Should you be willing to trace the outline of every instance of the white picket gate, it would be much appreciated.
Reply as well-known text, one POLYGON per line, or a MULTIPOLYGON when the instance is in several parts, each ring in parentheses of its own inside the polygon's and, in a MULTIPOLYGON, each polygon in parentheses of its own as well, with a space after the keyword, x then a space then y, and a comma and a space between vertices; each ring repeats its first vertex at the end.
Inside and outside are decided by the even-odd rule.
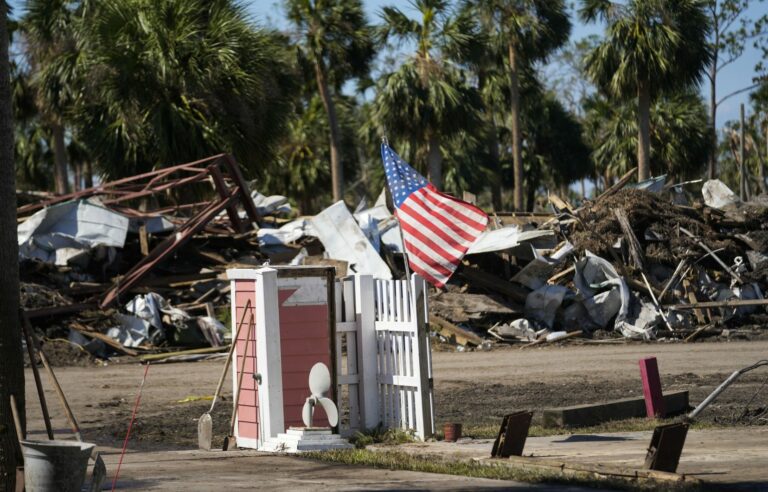
POLYGON ((385 428, 399 428, 410 431, 417 437, 423 439, 434 433, 434 406, 432 388, 432 367, 427 318, 427 298, 424 279, 414 275, 411 281, 410 302, 406 281, 374 279, 370 276, 357 275, 340 280, 336 285, 336 353, 337 397, 340 409, 340 432, 345 435, 381 425, 385 428))
POLYGON ((339 432, 344 436, 348 436, 361 429, 360 386, 360 376, 358 372, 358 360, 363 358, 358 349, 359 326, 356 320, 355 305, 355 277, 348 277, 336 282, 335 291, 335 305, 336 327, 335 352, 337 384, 337 401, 339 408, 339 432))

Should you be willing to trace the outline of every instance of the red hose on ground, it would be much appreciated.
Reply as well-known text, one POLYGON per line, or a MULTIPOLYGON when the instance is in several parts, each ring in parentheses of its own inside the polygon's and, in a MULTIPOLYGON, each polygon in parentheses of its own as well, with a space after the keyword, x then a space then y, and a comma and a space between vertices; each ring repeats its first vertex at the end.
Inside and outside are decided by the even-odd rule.
POLYGON ((117 469, 114 476, 111 491, 115 491, 117 482, 124 456, 126 452, 128 443, 132 428, 137 412, 140 403, 142 391, 146 380, 150 364, 147 362, 144 373, 138 392, 135 404, 124 442, 117 469))

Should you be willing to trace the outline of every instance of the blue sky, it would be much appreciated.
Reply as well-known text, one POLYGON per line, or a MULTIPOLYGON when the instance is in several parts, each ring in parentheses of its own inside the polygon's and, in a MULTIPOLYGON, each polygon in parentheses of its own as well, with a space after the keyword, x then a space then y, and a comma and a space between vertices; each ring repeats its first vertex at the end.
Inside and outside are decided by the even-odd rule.
MULTIPOLYGON (((749 85, 754 75, 754 68, 761 55, 758 51, 750 47, 738 61, 725 68, 720 74, 718 80, 718 98, 749 85)), ((249 10, 261 23, 285 30, 287 26, 281 0, 253 0, 243 2, 248 6, 249 10)), ((718 108, 717 125, 721 128, 726 121, 737 119, 739 114, 739 103, 745 103, 749 112, 748 94, 744 93, 733 97, 722 103, 718 108)), ((383 6, 396 6, 408 14, 414 12, 410 5, 408 0, 363 0, 365 6, 371 22, 379 23, 379 12, 383 6)), ((577 40, 592 34, 602 35, 602 26, 593 25, 584 25, 577 19, 571 19, 574 24, 571 36, 571 40, 577 40)), ((753 0, 749 13, 753 18, 765 12, 767 2, 763 0, 753 0)), ((708 82, 702 86, 702 93, 708 105, 709 97, 708 82)))

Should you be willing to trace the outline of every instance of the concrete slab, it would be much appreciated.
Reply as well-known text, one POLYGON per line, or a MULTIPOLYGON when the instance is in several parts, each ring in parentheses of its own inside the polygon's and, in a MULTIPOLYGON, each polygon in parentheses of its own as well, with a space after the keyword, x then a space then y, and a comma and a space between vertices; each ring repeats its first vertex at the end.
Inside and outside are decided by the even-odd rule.
MULTIPOLYGON (((677 472, 705 481, 739 490, 768 490, 768 470, 764 467, 768 459, 768 427, 746 427, 740 428, 702 430, 690 430, 677 472)), ((652 431, 644 432, 611 433, 584 435, 578 434, 541 437, 528 437, 523 455, 550 461, 555 460, 569 463, 610 465, 631 468, 642 468, 647 448, 650 442, 652 431)), ((397 450, 415 453, 434 453, 461 458, 488 458, 494 441, 463 439, 456 443, 437 442, 413 443, 398 446, 397 450)))
MULTIPOLYGON (((182 451, 131 452, 125 456, 116 490, 180 491, 189 492, 219 490, 253 490, 268 489, 272 491, 319 490, 532 490, 539 492, 560 491, 587 491, 583 488, 552 485, 543 485, 415 472, 379 469, 324 463, 290 456, 266 454, 253 451, 195 451, 182 451)), ((109 478, 105 486, 110 485, 119 460, 119 449, 111 449, 102 454, 109 472, 109 478)))

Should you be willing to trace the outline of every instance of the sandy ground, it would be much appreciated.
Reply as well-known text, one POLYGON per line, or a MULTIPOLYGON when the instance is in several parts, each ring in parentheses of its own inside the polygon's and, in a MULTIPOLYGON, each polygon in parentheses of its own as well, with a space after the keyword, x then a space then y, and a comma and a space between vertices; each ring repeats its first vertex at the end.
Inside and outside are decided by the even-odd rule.
MULTIPOLYGON (((513 348, 488 352, 450 353, 435 353, 433 361, 438 421, 451 420, 472 424, 497 424, 503 415, 511 411, 573 405, 629 397, 642 397, 642 390, 638 362, 641 358, 653 356, 657 358, 664 391, 689 390, 691 404, 698 404, 729 375, 736 370, 768 357, 768 341, 685 344, 634 344, 618 346, 572 346, 522 350, 513 348)), ((768 376, 768 367, 745 375, 700 416, 702 420, 723 423, 767 423, 759 419, 739 419, 745 405, 759 389, 768 376)), ((768 408, 768 388, 763 388, 749 407, 754 410, 768 408)))
MULTIPOLYGON (((747 342, 686 344, 636 344, 624 346, 572 346, 522 350, 509 348, 482 352, 434 354, 435 401, 437 422, 458 421, 467 425, 498 424, 502 415, 518 409, 536 409, 642 395, 637 360, 647 356, 657 356, 665 390, 690 389, 692 403, 696 404, 733 371, 768 357, 768 342, 747 342)), ((201 398, 212 395, 223 361, 202 362, 152 365, 150 369, 129 449, 147 451, 195 449, 196 445, 197 419, 211 403, 201 398)), ((82 428, 85 439, 110 448, 120 448, 123 440, 144 368, 136 364, 111 364, 101 367, 60 367, 56 372, 82 428)), ((768 371, 758 370, 746 376, 724 394, 719 401, 701 416, 705 419, 732 422, 768 376, 768 371)), ((43 437, 43 427, 31 372, 27 369, 27 407, 32 437, 43 437)), ((225 400, 213 413, 215 445, 219 445, 227 431, 231 407, 230 384, 226 383, 225 400)), ((43 376, 48 400, 57 434, 66 437, 69 430, 54 392, 43 376)), ((750 403, 753 410, 768 408, 767 388, 750 403)), ((757 417, 751 424, 764 424, 765 420, 757 417)), ((740 419, 741 425, 750 419, 740 419)))

